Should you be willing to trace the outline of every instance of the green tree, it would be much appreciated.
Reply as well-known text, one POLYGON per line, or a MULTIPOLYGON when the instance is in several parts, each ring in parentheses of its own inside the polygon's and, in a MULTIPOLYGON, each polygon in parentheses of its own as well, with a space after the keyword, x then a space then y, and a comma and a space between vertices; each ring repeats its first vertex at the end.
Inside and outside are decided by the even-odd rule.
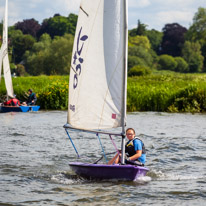
POLYGON ((203 8, 201 6, 195 14, 193 18, 193 23, 190 27, 186 34, 186 39, 189 41, 193 41, 206 40, 206 8, 203 8))
POLYGON ((206 71, 206 8, 203 8, 201 6, 195 14, 193 19, 193 23, 190 27, 186 34, 186 40, 195 42, 198 41, 200 43, 201 47, 202 55, 203 55, 205 59, 204 60, 204 67, 206 71))
POLYGON ((48 34, 43 34, 45 35, 42 35, 39 42, 35 43, 31 51, 27 51, 25 55, 26 69, 30 74, 34 75, 47 74, 45 75, 58 74, 68 74, 71 60, 71 57, 73 45, 73 36, 69 34, 65 34, 65 36, 61 37, 55 37, 52 41, 48 34))
POLYGON ((147 75, 151 73, 151 71, 149 67, 137 65, 137 66, 132 67, 129 71, 128 74, 128 76, 132 77, 133 76, 140 76, 147 75))
POLYGON ((133 37, 129 37, 128 45, 131 46, 140 46, 146 49, 147 50, 149 50, 151 47, 149 40, 146 36, 137 36, 139 35, 133 37))
POLYGON ((152 50, 153 49, 158 55, 160 52, 160 48, 163 36, 163 33, 153 29, 152 30, 148 30, 146 33, 147 36, 150 42, 152 50))
POLYGON ((41 28, 39 32, 39 36, 40 36, 44 33, 48 33, 53 39, 56 36, 62 36, 66 33, 68 33, 74 35, 75 33, 76 26, 77 22, 77 15, 73 14, 71 14, 67 17, 62 16, 58 14, 55 14, 52 18, 46 19, 44 19, 43 24, 42 22, 41 28))
POLYGON ((62 36, 66 33, 69 26, 69 23, 66 17, 60 16, 54 16, 54 17, 49 19, 48 21, 48 25, 50 32, 51 37, 53 38, 55 36, 62 36))
POLYGON ((17 76, 26 76, 27 74, 25 70, 25 67, 21 64, 17 64, 17 66, 16 70, 17 76))
POLYGON ((68 19, 69 23, 70 21, 70 26, 67 31, 68 33, 73 35, 74 37, 75 34, 77 22, 78 16, 75 14, 71 14, 73 13, 69 14, 68 19))
POLYGON ((47 34, 43 34, 40 39, 38 43, 37 41, 33 46, 31 50, 26 51, 25 56, 24 54, 25 67, 27 72, 32 75, 36 75, 45 74, 45 60, 48 55, 49 57, 50 51, 50 47, 52 42, 51 37, 47 34))
POLYGON ((40 37, 39 41, 34 44, 32 48, 32 52, 39 52, 46 49, 47 48, 49 48, 51 44, 52 40, 50 36, 51 35, 49 35, 46 33, 44 34, 40 37))
POLYGON ((173 57, 169 55, 161 55, 160 57, 159 55, 158 65, 158 69, 163 70, 168 70, 175 71, 176 65, 177 67, 177 63, 174 58, 175 57, 173 57))
POLYGON ((154 59, 153 61, 153 57, 152 54, 150 50, 143 48, 145 47, 139 46, 130 46, 128 49, 128 55, 130 56, 134 56, 140 58, 142 60, 141 63, 142 61, 141 66, 144 61, 144 65, 150 67, 152 67, 154 59))
POLYGON ((138 36, 136 35, 143 36, 141 35, 145 36, 146 34, 147 28, 146 30, 147 25, 141 23, 139 19, 138 21, 137 26, 137 28, 134 28, 129 31, 129 36, 131 37, 138 36))
POLYGON ((129 37, 133 37, 137 35, 137 28, 134 28, 128 31, 128 33, 129 37))
POLYGON ((30 50, 35 42, 36 42, 35 38, 30 35, 23 35, 23 33, 19 30, 12 30, 10 33, 11 38, 11 42, 13 54, 13 59, 14 63, 18 64, 19 63, 23 60, 23 56, 26 51, 26 50, 30 50))
POLYGON ((53 40, 50 49, 50 55, 46 57, 45 62, 45 73, 48 75, 54 74, 58 74, 62 75, 65 74, 69 74, 70 66, 71 62, 71 58, 73 45, 73 36, 69 34, 65 34, 63 37, 59 37, 53 40))
POLYGON ((147 64, 144 60, 144 59, 141 58, 136 56, 128 56, 128 70, 129 70, 133 67, 137 65, 146 66, 147 66, 147 64))
POLYGON ((204 58, 201 54, 201 47, 199 43, 197 42, 192 42, 186 41, 183 47, 182 52, 183 57, 188 64, 189 68, 189 72, 193 73, 196 72, 201 72, 203 68, 203 64, 204 58))
POLYGON ((188 65, 186 61, 181 57, 176 57, 174 58, 177 63, 177 65, 175 69, 175 71, 185 73, 189 71, 188 65))
POLYGON ((148 26, 140 22, 140 20, 138 20, 137 29, 136 35, 138 35, 143 36, 141 35, 145 36, 146 34, 146 27, 148 26))

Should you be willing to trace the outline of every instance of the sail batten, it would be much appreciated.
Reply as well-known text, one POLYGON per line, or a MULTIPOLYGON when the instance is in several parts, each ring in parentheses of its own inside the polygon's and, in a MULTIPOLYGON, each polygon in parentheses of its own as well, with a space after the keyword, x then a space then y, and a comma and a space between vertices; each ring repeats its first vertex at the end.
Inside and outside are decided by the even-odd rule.
POLYGON ((79 12, 78 20, 74 42, 70 73, 69 95, 68 118, 67 123, 76 128, 87 129, 104 129, 120 127, 124 127, 125 123, 125 115, 121 113, 126 112, 125 97, 125 35, 125 26, 124 11, 124 0, 82 0, 79 12))

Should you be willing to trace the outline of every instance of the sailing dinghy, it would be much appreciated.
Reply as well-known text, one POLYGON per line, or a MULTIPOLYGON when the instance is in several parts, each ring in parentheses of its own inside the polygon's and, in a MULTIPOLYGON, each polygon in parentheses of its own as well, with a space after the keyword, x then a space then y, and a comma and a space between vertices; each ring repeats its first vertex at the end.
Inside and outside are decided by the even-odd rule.
MULTIPOLYGON (((2 62, 3 64, 4 77, 7 93, 7 101, 9 96, 10 98, 14 97, 14 95, 12 81, 11 73, 10 68, 8 52, 8 0, 6 0, 5 3, 5 11, 3 23, 3 38, 2 45, 0 51, 0 80, 1 82, 2 62)), ((0 105, 0 112, 4 113, 5 112, 21 112, 34 111, 38 111, 40 107, 41 106, 8 106, 0 105)))
POLYGON ((7 96, 13 97, 14 95, 12 81, 10 67, 8 53, 8 0, 6 0, 5 5, 5 12, 3 22, 3 39, 0 51, 0 79, 1 81, 1 76, 2 64, 3 62, 3 67, 5 83, 7 92, 7 96))
POLYGON ((92 179, 108 179, 133 180, 137 179, 141 176, 145 176, 148 170, 147 167, 125 164, 125 137, 126 115, 126 99, 127 77, 127 0, 82 0, 80 7, 74 42, 70 73, 68 114, 67 123, 64 127, 72 143, 77 154, 78 153, 70 136, 69 132, 72 130, 80 130, 86 132, 95 133, 99 137, 100 134, 107 134, 111 138, 113 135, 122 137, 122 155, 121 164, 112 165, 91 163, 73 162, 69 163, 70 167, 78 175, 92 179), (118 133, 108 132, 120 127, 122 129, 118 133))

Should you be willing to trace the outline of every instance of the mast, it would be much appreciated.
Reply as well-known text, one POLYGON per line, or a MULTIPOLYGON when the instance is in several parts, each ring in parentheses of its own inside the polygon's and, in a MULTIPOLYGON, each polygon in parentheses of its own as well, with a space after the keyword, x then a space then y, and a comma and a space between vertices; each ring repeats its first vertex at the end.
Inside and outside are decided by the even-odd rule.
POLYGON ((127 59, 128 53, 127 55, 128 49, 127 50, 128 46, 128 13, 127 0, 124 0, 123 4, 124 8, 124 49, 124 55, 123 62, 124 60, 123 66, 124 64, 123 75, 123 99, 122 116, 123 114, 122 121, 122 137, 121 152, 122 150, 121 163, 124 164, 125 164, 125 136, 126 118, 126 109, 127 91, 127 59))

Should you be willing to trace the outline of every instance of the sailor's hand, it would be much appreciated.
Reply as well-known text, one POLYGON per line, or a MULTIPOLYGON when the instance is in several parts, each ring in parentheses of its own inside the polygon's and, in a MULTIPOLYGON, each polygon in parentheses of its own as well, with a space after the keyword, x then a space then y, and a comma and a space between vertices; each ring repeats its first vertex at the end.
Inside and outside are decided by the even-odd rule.
POLYGON ((132 160, 128 157, 124 158, 128 161, 130 161, 132 160))

